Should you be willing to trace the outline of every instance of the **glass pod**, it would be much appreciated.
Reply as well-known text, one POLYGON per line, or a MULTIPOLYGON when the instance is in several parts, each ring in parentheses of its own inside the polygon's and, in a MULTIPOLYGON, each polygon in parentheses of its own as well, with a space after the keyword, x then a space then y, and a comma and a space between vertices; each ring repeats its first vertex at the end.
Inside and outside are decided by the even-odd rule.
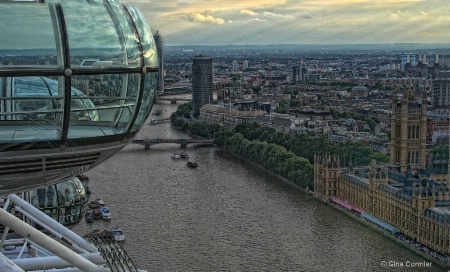
POLYGON ((142 15, 134 6, 113 1, 50 1, 46 3, 22 2, 0 2, 0 76, 0 196, 51 184, 82 173, 97 165, 124 147, 137 133, 146 121, 155 99, 158 70, 158 58, 155 44, 150 29, 142 15))

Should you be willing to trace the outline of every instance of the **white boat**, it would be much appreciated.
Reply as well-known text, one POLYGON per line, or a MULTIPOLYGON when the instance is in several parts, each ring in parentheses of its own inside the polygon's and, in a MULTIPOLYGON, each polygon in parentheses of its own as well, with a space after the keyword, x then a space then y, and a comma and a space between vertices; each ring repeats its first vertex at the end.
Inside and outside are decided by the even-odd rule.
POLYGON ((103 200, 99 198, 95 200, 95 204, 96 202, 100 208, 101 207, 105 206, 105 204, 103 200))
POLYGON ((123 231, 122 230, 119 226, 112 226, 110 231, 111 235, 114 239, 114 240, 119 241, 123 241, 125 240, 123 231))
POLYGON ((183 152, 183 153, 180 154, 181 158, 189 158, 190 157, 188 153, 183 152))
POLYGON ((101 207, 100 210, 102 215, 102 219, 105 220, 111 220, 111 215, 108 207, 101 207))
POLYGON ((175 159, 177 159, 181 158, 181 155, 179 154, 172 154, 172 156, 171 157, 175 159))

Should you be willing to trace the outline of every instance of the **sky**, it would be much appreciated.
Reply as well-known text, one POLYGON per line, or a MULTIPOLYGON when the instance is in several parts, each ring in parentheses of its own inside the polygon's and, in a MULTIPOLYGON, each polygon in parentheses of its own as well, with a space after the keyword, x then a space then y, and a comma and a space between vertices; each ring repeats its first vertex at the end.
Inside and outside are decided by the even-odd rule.
POLYGON ((166 45, 203 45, 238 44, 242 45, 261 44, 373 44, 400 43, 450 43, 450 0, 286 0, 121 0, 136 5, 144 16, 152 29, 158 30, 166 45))

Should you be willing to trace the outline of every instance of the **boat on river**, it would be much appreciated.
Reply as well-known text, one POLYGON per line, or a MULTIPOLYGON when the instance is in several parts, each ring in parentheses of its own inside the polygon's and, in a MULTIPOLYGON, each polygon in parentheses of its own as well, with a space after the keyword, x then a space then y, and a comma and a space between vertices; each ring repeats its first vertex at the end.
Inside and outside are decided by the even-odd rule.
POLYGON ((188 161, 187 164, 187 166, 191 168, 195 168, 198 167, 198 164, 195 162, 188 161))
POLYGON ((100 210, 102 215, 102 219, 105 220, 111 220, 111 215, 108 207, 101 207, 100 210))
POLYGON ((94 222, 94 214, 93 210, 87 210, 85 217, 85 219, 87 223, 91 223, 94 222))
POLYGON ((105 202, 101 199, 99 198, 95 200, 95 203, 97 203, 99 207, 104 207, 105 206, 105 202))
POLYGON ((100 208, 99 204, 95 201, 91 201, 88 205, 89 208, 93 210, 94 209, 98 209, 100 208))
POLYGON ((122 230, 119 226, 112 226, 110 232, 111 235, 115 241, 123 241, 125 240, 123 231, 122 230))

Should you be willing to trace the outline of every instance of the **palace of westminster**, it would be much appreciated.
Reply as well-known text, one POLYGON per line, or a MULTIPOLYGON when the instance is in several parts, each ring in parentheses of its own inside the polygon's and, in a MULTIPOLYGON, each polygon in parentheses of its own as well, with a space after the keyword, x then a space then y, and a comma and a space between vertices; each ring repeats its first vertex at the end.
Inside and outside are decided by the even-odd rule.
MULTIPOLYGON (((406 90, 401 98, 397 95, 397 88, 395 88, 392 101, 391 163, 384 165, 377 165, 374 160, 369 167, 354 167, 351 158, 347 167, 343 168, 338 158, 334 156, 316 156, 314 164, 314 192, 316 196, 326 201, 336 197, 397 228, 401 233, 433 250, 442 254, 450 255, 450 167, 449 160, 441 160, 440 171, 432 171, 426 170, 426 161, 427 105, 425 92, 421 95, 416 95, 415 90, 411 88, 406 90)), ((435 161, 439 162, 439 157, 435 161)))

